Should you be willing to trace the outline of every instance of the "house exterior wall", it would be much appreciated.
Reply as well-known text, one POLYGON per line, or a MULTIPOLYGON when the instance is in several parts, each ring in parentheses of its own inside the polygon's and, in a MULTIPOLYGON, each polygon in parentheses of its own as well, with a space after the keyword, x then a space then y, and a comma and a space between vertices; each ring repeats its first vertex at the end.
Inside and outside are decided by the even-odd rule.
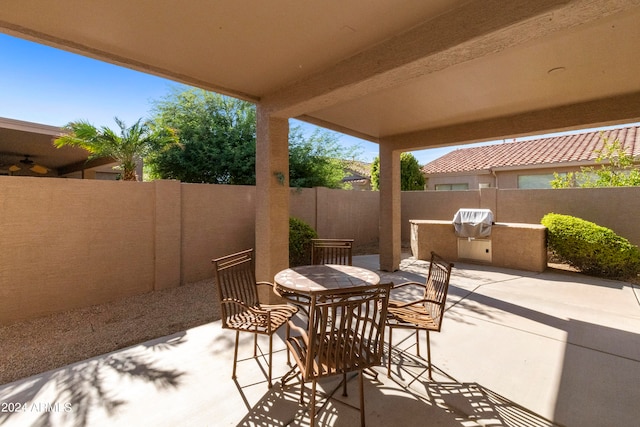
MULTIPOLYGON (((193 282, 212 277, 211 259, 255 245, 255 187, 179 183, 172 181, 137 182, 55 179, 0 176, 0 324, 115 300, 125 297, 193 282)), ((536 190, 525 190, 485 188, 478 190, 442 192, 402 192, 402 242, 410 242, 409 220, 434 220, 451 221, 458 208, 490 208, 494 213, 496 222, 539 224, 541 217, 549 212, 573 215, 610 228, 636 245, 640 244, 640 225, 635 216, 640 209, 640 188, 536 190)), ((297 216, 315 226, 320 236, 354 238, 357 244, 377 243, 379 236, 379 192, 315 189, 291 189, 291 215, 297 216)))
POLYGON ((435 191, 438 185, 466 184, 470 190, 479 188, 481 183, 491 187, 495 187, 495 177, 487 172, 481 174, 475 173, 446 174, 438 175, 426 175, 427 180, 426 189, 435 191))
POLYGON ((474 190, 483 187, 506 189, 515 189, 519 188, 518 177, 524 175, 543 175, 547 174, 551 175, 555 172, 559 173, 578 172, 582 169, 578 166, 564 167, 540 168, 542 167, 514 169, 510 170, 498 169, 490 173, 486 171, 480 171, 480 173, 471 173, 467 172, 458 174, 454 173, 449 174, 427 175, 428 181, 427 186, 427 190, 435 190, 437 185, 448 184, 467 184, 469 190, 474 190))
POLYGON ((553 175, 554 171, 555 173, 580 172, 580 167, 555 167, 553 168, 535 168, 514 170, 502 171, 499 170, 495 172, 496 178, 496 182, 494 186, 501 189, 515 189, 519 188, 519 184, 518 180, 520 176, 527 175, 525 176, 534 175, 553 175))

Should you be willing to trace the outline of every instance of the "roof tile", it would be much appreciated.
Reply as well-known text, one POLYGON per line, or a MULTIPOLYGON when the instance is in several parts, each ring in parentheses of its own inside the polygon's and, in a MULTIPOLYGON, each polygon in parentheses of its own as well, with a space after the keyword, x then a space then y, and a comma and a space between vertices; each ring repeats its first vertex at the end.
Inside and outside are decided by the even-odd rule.
MULTIPOLYGON (((603 148, 604 143, 599 131, 559 136, 523 141, 468 148, 457 149, 426 164, 422 169, 427 174, 463 172, 477 170, 487 170, 500 167, 539 165, 584 161, 594 161, 598 155, 594 152, 603 148)), ((601 135, 611 141, 619 140, 626 153, 635 157, 640 155, 640 126, 604 130, 601 135)))

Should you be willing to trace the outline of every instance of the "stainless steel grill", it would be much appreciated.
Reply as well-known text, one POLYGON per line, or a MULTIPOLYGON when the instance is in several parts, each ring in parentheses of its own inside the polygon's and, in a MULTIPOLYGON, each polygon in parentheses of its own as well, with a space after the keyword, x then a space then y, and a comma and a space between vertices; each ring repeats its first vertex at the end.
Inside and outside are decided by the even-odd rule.
POLYGON ((493 214, 491 210, 487 209, 459 209, 454 216, 453 221, 456 236, 463 238, 468 238, 472 239, 479 238, 489 238, 491 234, 491 230, 493 223, 493 214))

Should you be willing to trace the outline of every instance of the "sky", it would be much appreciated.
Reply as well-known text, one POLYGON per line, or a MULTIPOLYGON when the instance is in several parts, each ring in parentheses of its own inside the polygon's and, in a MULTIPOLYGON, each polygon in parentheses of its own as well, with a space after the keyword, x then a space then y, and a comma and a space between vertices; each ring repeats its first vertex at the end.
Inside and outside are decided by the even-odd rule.
MULTIPOLYGON (((150 117, 154 100, 160 100, 175 87, 187 87, 176 82, 114 65, 17 38, 0 33, 0 117, 56 126, 62 126, 74 120, 85 119, 97 126, 117 127, 113 119, 116 115, 128 125, 135 123, 138 119, 150 117)), ((378 155, 378 144, 338 133, 340 144, 348 147, 357 146, 360 160, 370 162, 378 155)), ((423 165, 459 147, 452 146, 412 152, 419 164, 423 165)), ((300 121, 292 120, 290 126, 300 125, 305 133, 311 134, 317 127, 300 121)), ((500 143, 504 140, 465 145, 465 148, 474 146, 500 143)))
MULTIPOLYGON (((151 114, 154 100, 159 100, 169 93, 173 87, 185 86, 173 81, 110 64, 0 33, 0 117, 56 126, 62 126, 74 120, 85 119, 95 125, 116 128, 113 118, 117 116, 129 125, 141 118, 148 118, 151 114)), ((339 143, 346 146, 358 146, 361 160, 371 162, 379 154, 377 144, 339 133, 339 143)), ((425 150, 414 153, 420 164, 424 164, 455 148, 425 150)), ((312 133, 317 127, 304 122, 292 120, 290 126, 301 125, 305 133, 312 133)))

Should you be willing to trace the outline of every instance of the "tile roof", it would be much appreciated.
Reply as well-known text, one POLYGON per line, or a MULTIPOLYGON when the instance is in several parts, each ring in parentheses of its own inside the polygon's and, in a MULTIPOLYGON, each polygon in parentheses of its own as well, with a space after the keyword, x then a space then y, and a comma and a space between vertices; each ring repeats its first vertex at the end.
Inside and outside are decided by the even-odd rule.
MULTIPOLYGON (((493 168, 538 165, 544 166, 552 164, 594 161, 597 156, 594 151, 603 148, 603 139, 598 131, 568 135, 478 147, 457 149, 426 164, 422 169, 425 174, 464 172, 476 170, 488 170, 493 168)), ((640 126, 635 126, 608 130, 601 132, 611 142, 619 140, 626 153, 635 157, 640 155, 640 126)))
POLYGON ((349 176, 356 176, 360 178, 371 178, 371 173, 372 163, 368 163, 360 161, 354 160, 345 160, 344 163, 344 168, 346 172, 347 172, 349 176))

